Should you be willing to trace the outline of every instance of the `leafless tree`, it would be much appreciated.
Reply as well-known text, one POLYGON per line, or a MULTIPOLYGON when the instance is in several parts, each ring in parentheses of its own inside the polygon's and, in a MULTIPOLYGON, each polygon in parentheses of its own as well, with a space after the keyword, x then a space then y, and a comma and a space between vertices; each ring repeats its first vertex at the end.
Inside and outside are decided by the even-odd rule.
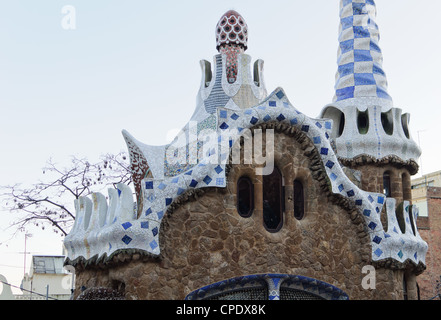
POLYGON ((62 168, 50 158, 42 171, 44 178, 36 183, 26 186, 20 185, 0 186, 0 195, 5 208, 17 216, 11 227, 16 228, 16 232, 25 230, 26 226, 31 225, 40 226, 44 231, 49 225, 55 233, 67 234, 73 224, 75 217, 73 206, 74 199, 101 191, 112 186, 114 187, 119 183, 131 184, 131 174, 128 156, 123 152, 117 154, 104 154, 97 163, 91 163, 86 159, 72 156, 69 166, 62 168))

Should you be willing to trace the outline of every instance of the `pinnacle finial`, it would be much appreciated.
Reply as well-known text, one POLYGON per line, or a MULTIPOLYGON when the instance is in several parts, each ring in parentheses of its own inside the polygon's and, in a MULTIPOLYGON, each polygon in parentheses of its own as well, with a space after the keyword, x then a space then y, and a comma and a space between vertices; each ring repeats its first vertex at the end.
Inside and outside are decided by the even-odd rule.
POLYGON ((237 12, 233 10, 229 10, 222 16, 218 23, 216 27, 216 49, 219 50, 221 46, 228 45, 237 45, 243 47, 245 51, 247 49, 248 35, 248 27, 243 17, 237 12))
POLYGON ((341 0, 340 5, 340 27, 338 59, 338 71, 336 76, 335 95, 334 101, 339 101, 352 98, 371 97, 380 98, 388 100, 392 100, 387 91, 387 79, 382 66, 383 59, 381 50, 378 44, 380 36, 377 24, 375 23, 376 13, 376 8, 374 0, 341 0))

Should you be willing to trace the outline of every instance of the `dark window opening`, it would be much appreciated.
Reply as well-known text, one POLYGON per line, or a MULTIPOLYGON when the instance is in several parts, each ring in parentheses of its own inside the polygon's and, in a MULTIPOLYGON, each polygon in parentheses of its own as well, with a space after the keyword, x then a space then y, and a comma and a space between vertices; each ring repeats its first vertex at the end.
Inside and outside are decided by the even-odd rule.
POLYGON ((390 174, 389 172, 385 172, 383 175, 383 192, 386 196, 387 197, 391 197, 391 181, 390 174))
POLYGON ((299 220, 303 219, 304 215, 304 190, 303 185, 299 180, 295 180, 294 183, 294 199, 293 197, 294 205, 294 217, 298 220, 299 220))
MULTIPOLYGON (((420 300, 421 300, 420 292, 420 288, 418 284, 419 283, 416 283, 417 289, 417 299, 420 300)), ((440 297, 441 299, 441 296, 440 297)))
MULTIPOLYGON (((253 67, 253 72, 254 82, 259 88, 260 84, 260 80, 259 65, 259 60, 256 60, 253 67)), ((243 40, 243 36, 241 35, 240 34, 240 39, 243 40)))
POLYGON ((338 133, 337 137, 340 137, 343 133, 345 125, 345 117, 343 112, 341 112, 339 124, 338 133))
POLYGON ((412 230, 413 234, 416 235, 414 219, 413 212, 413 205, 409 205, 409 209, 408 207, 409 213, 410 223, 412 230))
POLYGON ((125 283, 121 281, 117 280, 112 280, 111 285, 112 289, 114 290, 123 296, 124 294, 125 296, 125 283))
POLYGON ((360 134, 367 134, 367 133, 369 130, 369 122, 368 111, 366 110, 367 111, 363 112, 358 111, 357 122, 358 130, 360 134))
POLYGON ((249 217, 252 215, 254 208, 254 190, 253 185, 251 181, 248 177, 242 177, 238 180, 237 187, 237 209, 240 216, 245 217, 249 217))
POLYGON ((266 286, 262 285, 263 286, 252 288, 245 288, 241 290, 238 290, 221 294, 214 297, 211 297, 207 299, 202 299, 205 300, 268 300, 268 290, 266 286))
POLYGON ((331 138, 334 139, 339 138, 343 134, 345 126, 345 116, 343 112, 337 108, 332 106, 330 106, 325 109, 321 118, 325 119, 329 119, 333 121, 332 129, 331 134, 331 138))
POLYGON ((284 287, 280 287, 280 300, 325 300, 325 299, 312 293, 303 290, 297 289, 293 289, 284 287))
POLYGON ((406 138, 410 139, 409 128, 408 129, 409 118, 409 114, 403 114, 401 118, 401 122, 404 133, 406 137, 406 138))
POLYGON ((383 128, 386 133, 386 134, 391 135, 393 134, 393 120, 391 111, 386 112, 388 113, 381 113, 381 121, 383 128))
POLYGON ((263 176, 263 219, 264 225, 267 230, 271 232, 275 232, 279 231, 282 225, 283 205, 283 197, 282 175, 279 169, 275 167, 272 173, 268 175, 263 176))
MULTIPOLYGON (((400 231, 404 234, 406 230, 406 225, 404 217, 404 212, 405 208, 404 206, 404 202, 401 202, 397 207, 395 213, 396 218, 399 226, 400 231)), ((410 207, 409 209, 411 209, 410 207)))

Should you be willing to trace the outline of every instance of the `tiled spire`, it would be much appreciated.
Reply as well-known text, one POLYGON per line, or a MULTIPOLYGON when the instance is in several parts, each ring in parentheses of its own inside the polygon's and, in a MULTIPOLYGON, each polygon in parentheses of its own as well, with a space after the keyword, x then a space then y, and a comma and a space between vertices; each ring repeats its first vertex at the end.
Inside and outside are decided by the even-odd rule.
POLYGON ((335 93, 334 102, 355 98, 367 97, 385 99, 390 101, 392 100, 387 91, 387 79, 382 67, 383 58, 382 53, 378 44, 380 38, 378 26, 375 22, 376 14, 376 6, 374 0, 340 0, 340 28, 338 58, 338 71, 336 77, 335 93))
POLYGON ((248 27, 243 17, 237 12, 233 10, 229 10, 220 19, 216 27, 216 49, 222 54, 226 54, 227 80, 229 83, 233 83, 237 80, 238 59, 238 55, 243 53, 247 50, 248 34, 248 27))

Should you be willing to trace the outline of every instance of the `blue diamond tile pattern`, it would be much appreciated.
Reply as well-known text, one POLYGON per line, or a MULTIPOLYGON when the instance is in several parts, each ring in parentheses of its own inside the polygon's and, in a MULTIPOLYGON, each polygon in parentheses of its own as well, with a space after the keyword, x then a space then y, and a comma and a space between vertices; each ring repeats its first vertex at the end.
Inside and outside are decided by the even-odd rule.
MULTIPOLYGON (((388 212, 391 198, 387 199, 382 195, 361 190, 346 176, 333 150, 329 136, 332 126, 332 122, 322 119, 311 119, 293 107, 281 89, 277 89, 260 105, 246 109, 228 109, 216 106, 217 110, 212 115, 216 121, 212 127, 218 135, 213 139, 217 144, 208 146, 200 145, 195 150, 197 154, 205 154, 193 164, 171 175, 158 178, 146 178, 141 185, 143 197, 142 207, 144 211, 137 219, 137 206, 132 207, 134 212, 126 212, 124 221, 115 215, 108 227, 113 227, 112 223, 119 224, 118 234, 113 237, 114 242, 105 242, 106 250, 117 250, 125 245, 141 248, 155 255, 160 255, 159 237, 161 221, 176 198, 192 188, 218 187, 225 188, 227 183, 226 168, 231 149, 241 134, 266 121, 277 126, 282 123, 291 127, 312 142, 331 185, 331 192, 343 197, 351 203, 365 221, 372 245, 372 259, 377 260, 389 258, 406 260, 410 258, 417 263, 424 262, 426 250, 425 243, 415 238, 410 239, 402 233, 396 221, 388 221, 388 230, 385 230, 380 220, 380 216, 386 206, 388 219, 396 215, 388 212), (133 218, 127 218, 131 213, 133 218)), ((128 195, 132 196, 132 191, 124 192, 123 188, 119 188, 119 202, 128 195)), ((406 217, 412 213, 405 211, 405 220, 408 225, 413 220, 406 217)), ((306 287, 313 285, 312 282, 305 282, 306 287)), ((124 203, 134 203, 133 199, 124 203)), ((131 206, 125 204, 125 209, 131 206)))
POLYGON ((211 183, 210 182, 212 181, 212 178, 211 177, 207 175, 203 180, 207 185, 211 183))
POLYGON ((237 120, 239 118, 239 117, 240 116, 235 113, 233 113, 230 117, 232 118, 230 119, 237 120))
POLYGON ((133 225, 129 222, 126 222, 122 224, 122 226, 124 229, 125 230, 126 230, 132 226, 133 225))
POLYGON ((215 168, 214 169, 218 175, 220 173, 223 171, 223 168, 219 165, 215 168))
POLYGON ((123 243, 124 242, 127 246, 132 240, 132 238, 126 235, 123 235, 125 236, 121 239, 123 243))
POLYGON ((375 236, 373 240, 373 242, 378 243, 376 244, 380 244, 380 243, 382 239, 380 237, 376 236, 375 236))
POLYGON ((154 240, 150 242, 149 245, 152 250, 155 250, 158 246, 157 242, 154 240))
POLYGON ((380 256, 384 253, 383 252, 380 248, 377 248, 374 252, 377 257, 382 257, 380 256))
POLYGON ((149 222, 147 221, 142 221, 140 225, 142 229, 149 229, 149 222))

